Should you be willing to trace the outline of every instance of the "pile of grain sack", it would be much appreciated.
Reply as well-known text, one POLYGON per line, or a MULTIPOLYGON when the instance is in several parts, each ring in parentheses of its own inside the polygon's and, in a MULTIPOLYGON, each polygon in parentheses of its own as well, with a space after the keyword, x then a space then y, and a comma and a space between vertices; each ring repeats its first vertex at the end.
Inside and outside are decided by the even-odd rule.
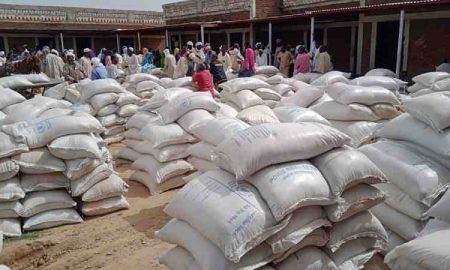
POLYGON ((114 172, 111 157, 100 135, 104 130, 102 124, 94 117, 73 107, 70 102, 42 96, 37 96, 27 101, 18 93, 10 89, 0 88, 0 109, 5 115, 0 122, 0 230, 6 236, 20 236, 22 231, 36 230, 66 224, 83 222, 77 209, 86 216, 99 215, 128 207, 128 203, 122 195, 127 189, 127 184, 114 172))
MULTIPOLYGON (((384 194, 371 185, 386 182, 386 177, 363 153, 346 145, 351 141, 347 135, 327 125, 327 120, 309 109, 295 107, 307 112, 303 122, 301 117, 295 121, 281 123, 277 116, 252 116, 245 118, 239 116, 246 108, 240 111, 235 102, 218 103, 207 93, 196 93, 184 88, 159 90, 126 124, 136 129, 136 138, 123 141, 129 146, 121 153, 135 160, 133 164, 143 178, 139 181, 150 187, 182 177, 187 183, 167 206, 164 211, 174 219, 156 233, 157 238, 178 245, 159 259, 171 269, 256 269, 268 264, 277 269, 307 269, 316 263, 320 269, 359 269, 376 253, 383 250, 388 240, 386 231, 376 217, 367 210, 384 201, 384 194), (196 168, 196 173, 185 176, 196 168), (267 119, 277 119, 271 122, 267 119)), ((261 88, 272 90, 272 85, 254 77, 246 80, 236 79, 220 86, 231 98, 246 90, 252 93, 261 88)), ((280 115, 293 119, 288 106, 281 106, 280 115)), ((324 94, 319 90, 317 96, 312 102, 324 94)), ((305 97, 311 91, 303 91, 305 97)), ((296 92, 303 92, 299 86, 296 92)))
POLYGON ((379 184, 375 186, 386 194, 385 202, 371 209, 372 213, 378 217, 388 231, 389 241, 385 262, 394 270, 419 269, 431 269, 442 270, 450 268, 448 257, 450 249, 448 242, 450 235, 450 192, 448 188, 450 184, 450 115, 448 111, 450 104, 450 73, 431 72, 423 74, 413 78, 417 85, 426 86, 435 90, 404 100, 402 107, 406 113, 392 120, 376 133, 381 138, 377 143, 361 147, 360 151, 364 153, 383 171, 390 183, 379 184))
POLYGON ((125 124, 129 118, 136 112, 138 108, 144 101, 139 97, 122 87, 119 83, 112 79, 103 79, 94 81, 84 80, 74 84, 63 83, 47 90, 44 95, 55 99, 68 101, 74 104, 74 108, 90 114, 96 117, 105 128, 104 132, 101 135, 106 144, 116 143, 124 140, 125 124))

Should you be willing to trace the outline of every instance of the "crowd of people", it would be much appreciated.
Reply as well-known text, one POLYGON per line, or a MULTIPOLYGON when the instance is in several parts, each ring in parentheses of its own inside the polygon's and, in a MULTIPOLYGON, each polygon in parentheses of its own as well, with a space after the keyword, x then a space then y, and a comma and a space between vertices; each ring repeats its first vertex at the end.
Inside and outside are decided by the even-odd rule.
POLYGON ((239 44, 235 44, 228 49, 224 44, 218 48, 218 52, 214 51, 209 44, 188 42, 182 48, 175 48, 172 53, 167 47, 162 53, 146 48, 136 53, 132 47, 123 46, 121 54, 114 50, 101 49, 97 55, 89 48, 85 48, 80 58, 70 49, 60 52, 47 46, 30 50, 26 45, 20 52, 10 52, 6 57, 5 52, 0 51, 0 75, 4 76, 14 73, 24 74, 44 72, 48 77, 55 79, 63 79, 72 83, 88 78, 93 80, 107 78, 121 80, 127 75, 138 73, 147 73, 156 68, 160 68, 169 77, 174 79, 191 76, 201 91, 212 91, 214 86, 232 77, 249 77, 255 74, 256 67, 268 65, 270 57, 274 65, 288 78, 298 73, 316 72, 325 73, 333 69, 331 58, 325 45, 308 51, 304 45, 299 45, 294 48, 277 39, 276 44, 275 54, 271 55, 269 48, 258 41, 253 48, 248 42, 242 50, 239 44))

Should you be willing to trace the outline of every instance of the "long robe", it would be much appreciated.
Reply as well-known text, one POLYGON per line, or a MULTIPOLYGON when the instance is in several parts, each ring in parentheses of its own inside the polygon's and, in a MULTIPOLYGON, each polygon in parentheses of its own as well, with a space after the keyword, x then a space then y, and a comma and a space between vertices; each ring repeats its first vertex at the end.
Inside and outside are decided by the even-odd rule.
POLYGON ((139 73, 140 71, 139 59, 138 58, 134 53, 133 55, 128 57, 127 61, 128 61, 127 75, 139 73))
POLYGON ((174 55, 170 54, 168 51, 163 53, 165 53, 165 58, 164 67, 163 71, 167 74, 169 78, 173 78, 176 66, 176 60, 174 55))
POLYGON ((317 63, 316 67, 314 71, 318 72, 319 73, 326 73, 333 70, 333 65, 331 61, 331 56, 326 52, 319 53, 319 54, 317 58, 317 63))
POLYGON ((278 55, 277 59, 279 63, 279 68, 280 72, 289 77, 289 68, 293 58, 292 54, 288 51, 284 51, 286 52, 280 52, 278 55))
POLYGON ((45 56, 44 65, 44 73, 49 77, 55 79, 59 79, 64 76, 63 75, 63 63, 60 57, 57 56, 53 54, 48 54, 45 56))
POLYGON ((87 56, 83 56, 79 59, 79 63, 84 74, 86 78, 91 78, 92 68, 91 62, 90 58, 86 57, 87 56))
POLYGON ((224 71, 227 72, 231 69, 231 60, 230 56, 227 52, 223 55, 221 51, 218 55, 218 59, 222 64, 224 71))
POLYGON ((184 56, 182 56, 178 62, 175 68, 173 79, 177 79, 179 78, 186 77, 189 67, 188 62, 189 62, 186 55, 184 56))

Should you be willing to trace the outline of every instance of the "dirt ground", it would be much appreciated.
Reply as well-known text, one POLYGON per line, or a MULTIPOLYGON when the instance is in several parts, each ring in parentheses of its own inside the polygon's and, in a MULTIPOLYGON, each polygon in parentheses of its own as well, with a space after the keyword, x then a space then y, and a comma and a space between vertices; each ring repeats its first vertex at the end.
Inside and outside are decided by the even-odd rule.
MULTIPOLYGON (((173 246, 154 238, 154 231, 160 229, 170 218, 162 212, 164 207, 177 191, 173 190, 156 196, 150 196, 148 190, 141 184, 127 180, 131 172, 128 165, 118 164, 117 170, 130 186, 129 191, 126 196, 130 204, 130 209, 98 217, 88 218, 82 223, 75 225, 62 226, 41 231, 25 234, 19 239, 5 241, 4 248, 0 257, 0 262, 9 266, 14 270, 44 269, 49 270, 73 269, 82 270, 86 269, 123 270, 157 270, 168 269, 158 263, 158 258, 173 246)), ((370 264, 364 268, 368 270, 388 270, 382 263, 381 257, 375 257, 370 264)), ((111 147, 112 152, 118 151, 116 147, 111 147)))

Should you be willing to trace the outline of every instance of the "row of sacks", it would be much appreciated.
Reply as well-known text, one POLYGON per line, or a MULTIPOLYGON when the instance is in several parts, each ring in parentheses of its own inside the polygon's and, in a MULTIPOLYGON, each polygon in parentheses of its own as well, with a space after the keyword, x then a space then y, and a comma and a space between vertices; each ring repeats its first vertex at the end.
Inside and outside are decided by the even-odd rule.
POLYGON ((427 72, 429 73, 424 73, 416 76, 412 79, 414 83, 407 89, 411 97, 416 97, 436 92, 445 91, 450 91, 450 74, 446 72, 427 72))
MULTIPOLYGON (((211 142, 210 156, 217 169, 198 174, 182 188, 164 210, 173 219, 156 233, 157 237, 177 246, 161 257, 160 261, 171 269, 181 269, 181 265, 189 269, 256 269, 268 264, 275 269, 359 269, 376 253, 383 249, 388 240, 387 234, 380 222, 369 210, 384 200, 384 194, 371 185, 387 182, 384 174, 361 152, 345 145, 350 139, 346 135, 331 127, 317 123, 269 123, 245 128, 225 138, 216 146, 211 142)), ((207 143, 205 137, 201 143, 207 143)))
POLYGON ((134 114, 142 103, 141 98, 126 90, 118 83, 112 79, 101 79, 96 81, 84 80, 76 84, 63 83, 48 89, 44 95, 51 98, 67 100, 72 103, 74 108, 79 108, 88 112, 99 120, 105 128, 104 132, 101 135, 107 144, 123 141, 124 126, 129 117, 134 114))
POLYGON ((26 231, 46 228, 66 224, 82 222, 82 218, 74 207, 77 207, 85 215, 99 215, 129 206, 122 194, 128 189, 126 183, 114 173, 109 153, 100 135, 105 130, 100 122, 90 114, 80 111, 74 111, 71 103, 37 95, 35 98, 7 106, 3 111, 9 112, 0 124, 0 165, 0 195, 0 230, 7 236, 20 236, 22 229, 26 231), (20 219, 23 218, 23 228, 20 219))
POLYGON ((118 153, 118 157, 132 161, 132 168, 137 170, 129 179, 140 182, 149 188, 151 194, 162 192, 185 184, 183 178, 194 171, 194 167, 190 162, 187 150, 192 144, 200 140, 192 135, 190 127, 206 115, 212 117, 209 112, 213 113, 221 109, 220 105, 213 99, 210 93, 194 92, 187 88, 167 88, 158 92, 130 118, 127 124, 126 138, 123 143, 127 146, 118 153))
MULTIPOLYGON (((450 217, 447 212, 450 205, 450 193, 448 189, 450 182, 449 130, 450 124, 446 110, 449 104, 449 92, 443 91, 436 92, 405 99, 402 107, 405 113, 389 122, 377 132, 377 137, 381 138, 380 142, 360 148, 383 172, 391 183, 377 186, 387 194, 384 204, 375 207, 372 211, 380 220, 389 231, 390 238, 388 250, 392 250, 386 255, 386 262, 393 270, 414 269, 448 269, 449 265, 442 256, 444 249, 447 255, 449 248, 431 240, 438 235, 444 240, 450 226, 450 217)), ((415 78, 427 78, 440 74, 432 73, 426 73, 415 78)))

